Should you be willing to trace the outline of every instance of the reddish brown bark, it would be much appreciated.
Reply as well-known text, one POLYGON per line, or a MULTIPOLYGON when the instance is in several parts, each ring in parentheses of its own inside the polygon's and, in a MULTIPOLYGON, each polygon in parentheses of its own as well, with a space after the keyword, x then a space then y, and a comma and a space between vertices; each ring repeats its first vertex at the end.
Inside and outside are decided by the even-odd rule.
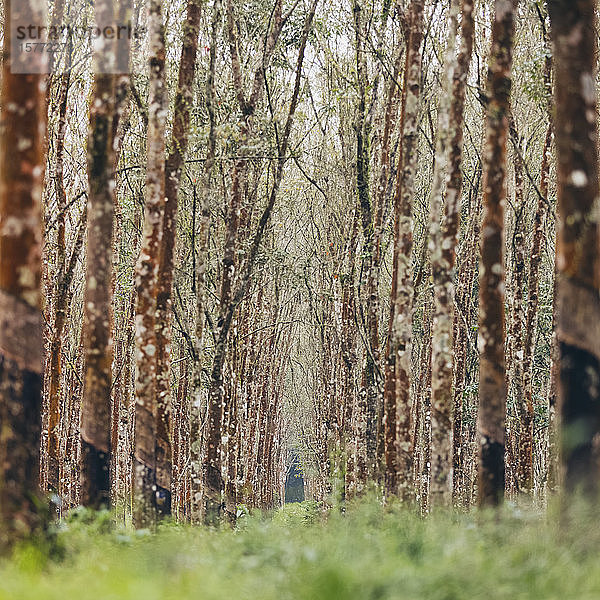
POLYGON ((597 40, 596 25, 596 4, 591 0, 572 2, 564 0, 549 0, 548 7, 550 16, 556 74, 555 95, 555 121, 557 156, 558 215, 557 260, 557 332, 560 349, 560 369, 559 392, 563 427, 562 451, 565 468, 565 485, 569 491, 581 486, 589 493, 597 492, 600 476, 595 438, 600 430, 600 413, 598 409, 600 398, 600 334, 597 327, 600 322, 600 254, 598 250, 597 198, 599 193, 596 73, 597 40))
MULTIPOLYGON (((110 475, 111 389, 113 349, 112 338, 112 252, 114 201, 114 157, 112 127, 115 103, 114 88, 115 76, 107 73, 115 63, 115 47, 111 41, 101 38, 94 52, 95 75, 90 106, 89 136, 87 153, 89 193, 88 199, 87 258, 86 281, 84 297, 84 344, 85 366, 81 421, 81 503, 94 508, 110 505, 110 475)), ((100 26, 114 22, 113 5, 112 0, 103 0, 95 4, 96 23, 100 26)))
MULTIPOLYGON (((4 27, 1 104, 4 125, 0 139, 0 281, 0 419, 2 423, 0 439, 0 547, 6 551, 16 539, 31 534, 43 525, 40 507, 39 455, 41 418, 42 356, 43 346, 40 290, 42 233, 41 214, 41 198, 44 163, 42 152, 46 110, 42 75, 38 74, 19 74, 25 57, 11 53, 11 26, 4 27)), ((31 2, 9 2, 5 3, 5 24, 11 23, 11 18, 26 23, 44 23, 43 9, 31 2)), ((42 67, 41 57, 33 57, 33 67, 42 67)))
MULTIPOLYGON (((48 418, 47 458, 46 467, 46 488, 58 491, 59 464, 60 392, 59 388, 62 369, 61 361, 62 347, 62 328, 64 324, 65 298, 59 291, 60 286, 57 284, 54 302, 54 319, 49 356, 46 367, 47 376, 48 418)), ((67 200, 64 183, 64 164, 67 105, 70 81, 71 46, 66 49, 65 72, 59 79, 59 84, 57 101, 58 119, 55 146, 55 176, 54 176, 58 216, 56 246, 56 257, 57 269, 55 275, 59 283, 64 276, 65 264, 65 217, 67 200)), ((62 19, 63 2, 56 2, 53 20, 62 19)), ((52 78, 49 78, 48 93, 50 91, 52 78)), ((49 65, 50 73, 53 65, 49 65)), ((51 62, 54 57, 51 52, 51 62)))
POLYGON ((183 26, 184 36, 179 67, 177 89, 176 91, 170 149, 165 166, 165 201, 162 228, 162 238, 158 271, 158 287, 156 305, 156 336, 157 340, 156 357, 156 419, 155 423, 156 439, 156 475, 157 493, 164 499, 163 506, 171 506, 171 432, 170 367, 171 341, 171 303, 178 203, 178 195, 183 166, 189 140, 190 114, 193 98, 193 86, 198 45, 199 28, 202 9, 200 0, 188 0, 186 19, 183 26))
POLYGON ((486 119, 486 143, 484 155, 483 216, 481 243, 481 258, 479 300, 479 321, 478 344, 480 355, 480 375, 478 429, 480 440, 479 488, 479 504, 493 504, 501 502, 504 493, 505 413, 507 390, 505 372, 504 341, 505 337, 503 248, 504 206, 506 191, 506 146, 508 131, 508 116, 510 108, 511 74, 514 27, 514 15, 518 0, 496 0, 494 14, 492 18, 492 43, 489 61, 486 119))

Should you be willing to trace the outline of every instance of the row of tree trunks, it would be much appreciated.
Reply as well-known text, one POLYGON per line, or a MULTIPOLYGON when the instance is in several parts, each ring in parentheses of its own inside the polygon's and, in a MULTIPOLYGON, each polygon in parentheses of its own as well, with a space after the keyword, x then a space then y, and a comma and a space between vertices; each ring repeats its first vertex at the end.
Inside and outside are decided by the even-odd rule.
MULTIPOLYGON (((227 344, 235 312, 248 289, 259 249, 274 207, 282 177, 295 112, 298 104, 305 50, 316 8, 317 0, 313 0, 303 25, 295 72, 295 80, 287 116, 281 137, 277 136, 278 146, 278 158, 273 184, 265 207, 259 219, 245 263, 236 278, 237 287, 233 290, 233 279, 235 272, 235 252, 239 235, 239 212, 241 208, 241 197, 237 198, 238 193, 232 190, 223 255, 222 274, 219 302, 218 332, 212 366, 209 390, 207 424, 207 443, 204 461, 204 519, 208 524, 222 519, 224 483, 221 471, 222 459, 220 448, 224 406, 223 371, 227 356, 227 344)), ((261 64, 254 75, 254 83, 248 101, 241 82, 234 23, 229 23, 229 33, 233 40, 230 44, 235 87, 247 132, 249 126, 248 119, 254 113, 263 93, 266 80, 265 70, 271 59, 287 16, 282 15, 282 3, 278 0, 274 7, 272 23, 264 48, 261 64)), ((232 7, 228 4, 228 21, 233 21, 232 7)))
MULTIPOLYGON (((595 12, 593 3, 549 1, 556 60, 556 122, 550 117, 542 147, 540 186, 536 190, 510 108, 511 69, 517 0, 495 0, 487 91, 479 97, 485 107, 483 220, 480 224, 479 174, 470 179, 470 222, 463 227, 463 249, 457 260, 463 172, 471 170, 462 153, 466 85, 473 46, 473 0, 452 0, 438 125, 419 121, 421 97, 425 2, 413 0, 406 15, 407 51, 394 53, 381 104, 377 104, 379 74, 368 90, 365 7, 354 3, 359 89, 359 127, 346 132, 347 195, 333 209, 353 208, 325 232, 317 275, 306 275, 306 289, 289 291, 286 267, 269 261, 281 239, 270 222, 290 157, 294 114, 301 97, 303 61, 317 0, 305 14, 291 101, 279 130, 268 71, 288 17, 276 0, 259 65, 245 94, 234 2, 226 4, 232 69, 244 144, 259 136, 258 112, 265 94, 271 113, 277 157, 219 156, 217 144, 216 84, 221 3, 214 2, 206 102, 209 119, 208 147, 199 179, 189 178, 193 189, 191 273, 175 280, 177 202, 188 144, 201 6, 190 0, 179 72, 171 146, 165 162, 166 93, 164 36, 160 4, 151 0, 149 4, 150 66, 145 178, 145 224, 133 290, 118 281, 124 247, 124 203, 116 203, 116 166, 126 129, 121 116, 127 77, 109 74, 116 50, 110 43, 97 50, 87 148, 89 197, 79 222, 69 208, 63 161, 68 154, 66 124, 69 77, 60 78, 56 106, 56 222, 46 226, 56 244, 55 289, 49 284, 48 394, 47 485, 71 506, 76 501, 95 508, 122 503, 124 516, 133 508, 136 527, 153 526, 157 512, 216 523, 225 515, 234 523, 240 501, 251 507, 273 508, 281 499, 287 426, 288 370, 306 304, 315 333, 314 389, 301 392, 312 409, 302 422, 313 429, 300 432, 312 458, 309 487, 317 500, 330 503, 346 458, 346 496, 379 482, 380 452, 384 448, 386 494, 412 503, 417 496, 423 514, 443 504, 467 505, 477 489, 480 504, 500 504, 505 491, 534 493, 547 466, 550 489, 555 486, 553 414, 557 382, 563 417, 567 488, 597 492, 598 381, 600 370, 597 323, 600 313, 596 209, 598 183, 595 12), (547 389, 538 383, 537 339, 546 331, 538 297, 544 296, 543 223, 550 224, 551 145, 554 125, 557 133, 558 177, 558 236, 555 320, 560 353, 552 348, 552 372, 547 389), (390 237, 393 243, 391 303, 384 391, 380 390, 380 279, 390 237), (421 141, 429 143, 434 158, 429 220, 430 274, 416 188, 430 174, 417 161, 421 141), (549 457, 544 457, 544 435, 534 435, 534 395, 547 392, 550 411, 549 457), (504 212, 508 197, 507 136, 513 137, 515 215, 504 212), (87 230, 88 246, 83 307, 73 287, 87 230), (210 219, 221 168, 227 220, 210 219), (399 169, 393 174, 396 108, 400 88, 399 169), (394 233, 386 238, 389 199, 394 189, 394 233), (214 239, 224 241, 223 257, 210 258, 209 245, 214 239), (376 190, 371 205, 369 168, 378 165, 376 190), (412 271, 413 247, 423 249, 419 274, 412 271), (180 369, 171 368, 171 343, 179 346, 180 369), (187 293, 178 305, 171 301, 172 289, 187 293), (231 180, 220 164, 233 157, 231 180), (528 193, 535 188, 537 205, 529 209, 528 193), (461 50, 455 57, 460 8, 461 50), (531 246, 527 248, 527 225, 533 215, 531 246), (81 458, 81 482, 75 483, 77 459, 81 458), (478 349, 472 338, 479 313, 478 349), (267 195, 261 199, 258 185, 266 181, 267 195), (405 57, 404 86, 397 84, 405 57), (478 243, 482 251, 477 292, 478 243), (379 159, 368 147, 380 143, 379 159), (511 305, 505 310, 505 281, 511 305), (382 127, 371 127, 374 112, 382 127), (330 242, 341 231, 345 242, 330 242), (458 262, 457 292, 452 279, 458 262)), ((35 440, 39 440, 41 349, 39 253, 42 244, 39 209, 44 107, 40 77, 10 73, 11 55, 6 51, 1 108, 11 117, 17 100, 27 108, 4 123, 0 148, 0 320, 2 514, 26 534, 40 525, 35 496, 39 486, 35 440)), ((101 1, 95 7, 101 22, 112 21, 112 2, 101 1)), ((293 156, 303 175, 327 202, 328 194, 293 156)), ((544 81, 549 86, 552 63, 546 59, 544 81)), ((131 237, 135 257, 138 230, 131 237)))
MULTIPOLYGON (((221 518, 223 510, 222 499, 224 483, 221 471, 222 459, 220 451, 221 431, 224 407, 223 371, 226 361, 227 343, 235 309, 233 297, 234 293, 233 287, 240 267, 236 259, 240 237, 240 221, 247 165, 246 160, 242 156, 234 162, 232 176, 232 188, 230 202, 227 211, 227 225, 223 253, 221 282, 219 296, 218 339, 213 360, 209 393, 207 445, 204 458, 203 475, 203 489, 204 497, 203 516, 206 522, 212 523, 221 518)), ((263 95, 265 82, 265 70, 275 49, 284 21, 281 1, 277 0, 273 10, 273 19, 265 45, 261 63, 254 74, 252 88, 248 98, 243 86, 237 35, 237 28, 233 4, 231 0, 227 2, 227 25, 235 91, 242 116, 241 130, 242 134, 242 143, 247 142, 252 130, 252 118, 263 95)))

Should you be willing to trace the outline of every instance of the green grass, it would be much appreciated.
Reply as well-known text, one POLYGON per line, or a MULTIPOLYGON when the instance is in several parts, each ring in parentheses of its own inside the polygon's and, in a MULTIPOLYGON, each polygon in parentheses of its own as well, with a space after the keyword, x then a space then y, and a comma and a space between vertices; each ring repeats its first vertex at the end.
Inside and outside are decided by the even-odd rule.
POLYGON ((244 518, 236 531, 218 531, 172 525, 162 527, 156 536, 115 527, 108 514, 95 517, 81 511, 58 531, 59 554, 31 544, 18 547, 12 558, 0 563, 0 600, 89 600, 282 599, 330 600, 339 599, 433 599, 437 600, 480 599, 564 599, 583 600, 600 598, 600 522, 585 521, 560 529, 551 518, 506 507, 500 516, 491 514, 455 515, 443 512, 424 520, 398 508, 382 509, 375 501, 366 501, 342 514, 335 510, 325 516, 315 504, 292 505, 272 516, 244 518))

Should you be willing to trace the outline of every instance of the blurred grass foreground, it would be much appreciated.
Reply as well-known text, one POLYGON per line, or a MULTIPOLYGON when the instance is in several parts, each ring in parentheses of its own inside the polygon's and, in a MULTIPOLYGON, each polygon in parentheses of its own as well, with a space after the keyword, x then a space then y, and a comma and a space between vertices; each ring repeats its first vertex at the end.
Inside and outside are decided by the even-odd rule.
POLYGON ((506 505, 500 513, 455 514, 441 511, 424 519, 396 506, 383 508, 376 500, 364 500, 342 512, 335 508, 326 512, 312 502, 292 504, 270 516, 243 516, 235 530, 217 530, 169 524, 162 525, 156 535, 116 525, 111 514, 77 510, 61 523, 52 543, 31 543, 17 547, 12 555, 0 564, 0 600, 123 600, 250 599, 254 600, 421 599, 449 600, 470 599, 600 599, 600 522, 573 518, 566 528, 559 518, 506 505))

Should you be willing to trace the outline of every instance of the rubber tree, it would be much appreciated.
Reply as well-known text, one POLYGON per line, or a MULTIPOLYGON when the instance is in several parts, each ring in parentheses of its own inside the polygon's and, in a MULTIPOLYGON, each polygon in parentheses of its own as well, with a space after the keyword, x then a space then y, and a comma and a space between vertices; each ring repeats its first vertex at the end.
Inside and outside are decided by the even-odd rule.
POLYGON ((0 138, 0 439, 0 548, 7 549, 18 538, 32 534, 45 522, 39 511, 40 499, 39 461, 42 391, 42 363, 41 264, 42 233, 41 212, 42 180, 45 163, 42 150, 45 131, 46 111, 42 55, 26 56, 13 47, 10 23, 45 23, 43 11, 38 3, 24 1, 14 2, 6 1, 5 12, 1 104, 3 120, 0 138))
POLYGON ((597 40, 596 25, 596 3, 591 0, 566 1, 548 0, 555 65, 555 125, 557 168, 558 225, 557 230, 557 332, 560 351, 559 398, 562 421, 562 452, 565 469, 565 484, 568 491, 581 486, 589 493, 596 492, 600 475, 594 440, 600 430, 600 295, 600 254, 598 248, 597 198, 599 193, 596 73, 597 40))

